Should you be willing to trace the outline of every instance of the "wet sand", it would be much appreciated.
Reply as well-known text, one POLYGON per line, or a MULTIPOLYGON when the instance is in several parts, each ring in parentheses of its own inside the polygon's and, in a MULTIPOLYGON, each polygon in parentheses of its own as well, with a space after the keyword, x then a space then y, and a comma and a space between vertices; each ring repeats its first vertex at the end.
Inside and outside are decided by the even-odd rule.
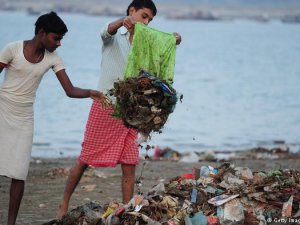
MULTIPOLYGON (((18 216, 17 225, 36 225, 41 224, 55 218, 59 204, 61 200, 67 177, 68 171, 75 162, 75 158, 63 158, 61 159, 34 159, 31 164, 27 182, 26 182, 24 195, 18 216)), ((119 166, 115 168, 102 168, 87 170, 71 199, 70 209, 74 208, 92 200, 98 201, 103 205, 112 200, 121 201, 121 190, 120 186, 121 176, 121 170, 119 166)), ((198 168, 204 165, 218 166, 222 164, 220 161, 215 163, 209 162, 189 163, 166 161, 150 161, 145 167, 142 174, 144 178, 141 191, 146 192, 160 180, 165 178, 165 182, 174 177, 179 176, 185 173, 191 173, 194 166, 198 168)), ((280 160, 237 160, 230 162, 237 166, 243 166, 248 167, 253 171, 266 171, 274 169, 295 169, 300 170, 300 164, 298 159, 282 159, 280 160)), ((0 176, 0 225, 5 225, 6 223, 9 195, 10 179, 0 176)), ((136 170, 136 177, 140 176, 143 163, 142 161, 136 170)))

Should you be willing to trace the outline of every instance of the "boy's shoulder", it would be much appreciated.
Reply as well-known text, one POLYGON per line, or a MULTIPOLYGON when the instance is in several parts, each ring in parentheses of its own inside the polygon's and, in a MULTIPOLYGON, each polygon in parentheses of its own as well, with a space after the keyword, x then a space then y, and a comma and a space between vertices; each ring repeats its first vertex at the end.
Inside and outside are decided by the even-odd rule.
POLYGON ((16 41, 10 42, 6 44, 6 47, 18 47, 23 45, 23 40, 20 40, 16 41))
POLYGON ((23 45, 24 40, 19 40, 15 41, 8 43, 8 45, 23 45))
POLYGON ((6 50, 4 49, 9 50, 13 52, 15 52, 23 48, 23 41, 21 40, 17 41, 10 42, 3 46, 0 46, 0 50, 1 48, 4 52, 6 50))

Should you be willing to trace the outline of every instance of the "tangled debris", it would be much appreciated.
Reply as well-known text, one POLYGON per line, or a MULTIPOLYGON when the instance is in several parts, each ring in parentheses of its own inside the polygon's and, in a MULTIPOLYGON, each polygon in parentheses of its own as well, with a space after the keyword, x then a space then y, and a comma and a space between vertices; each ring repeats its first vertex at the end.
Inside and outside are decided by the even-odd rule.
POLYGON ((114 82, 114 88, 109 91, 109 95, 116 97, 117 102, 113 116, 121 118, 126 126, 130 128, 134 128, 141 133, 148 137, 151 132, 160 132, 167 120, 170 113, 172 113, 175 107, 177 100, 176 92, 170 85, 156 77, 145 71, 141 70, 138 77, 129 78, 123 81, 114 82))
POLYGON ((101 203, 94 202, 90 202, 86 204, 78 207, 72 210, 64 216, 61 220, 55 219, 43 224, 44 225, 73 225, 82 224, 93 225, 97 225, 101 218, 100 218, 103 213, 104 213, 103 208, 100 204, 101 203))
MULTIPOLYGON (((87 217, 96 213, 87 212, 84 214, 76 213, 72 211, 63 218, 63 221, 74 221, 69 216, 81 214, 81 221, 84 217, 86 222, 81 224, 115 225, 120 224, 129 225, 142 224, 159 225, 163 224, 176 225, 186 224, 187 225, 210 225, 214 224, 229 225, 261 225, 284 218, 291 224, 299 224, 300 220, 300 171, 292 170, 275 170, 266 172, 262 171, 252 172, 248 167, 235 167, 231 164, 225 163, 216 169, 210 166, 203 166, 200 168, 194 168, 192 173, 184 174, 172 179, 166 184, 160 183, 155 186, 144 195, 135 195, 128 204, 124 205, 113 202, 100 209, 90 209, 100 213, 96 222, 89 223, 87 217)), ((62 224, 70 224, 56 221, 55 225, 62 224)), ((82 212, 81 207, 78 212, 82 212)))

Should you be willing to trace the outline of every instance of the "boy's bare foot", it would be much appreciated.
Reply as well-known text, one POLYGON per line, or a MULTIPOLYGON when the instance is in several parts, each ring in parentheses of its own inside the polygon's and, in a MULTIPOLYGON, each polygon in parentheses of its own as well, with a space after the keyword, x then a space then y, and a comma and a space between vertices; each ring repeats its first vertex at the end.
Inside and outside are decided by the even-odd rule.
POLYGON ((60 204, 59 206, 59 210, 57 216, 56 215, 57 219, 61 220, 67 212, 68 211, 68 207, 63 205, 64 204, 60 204))

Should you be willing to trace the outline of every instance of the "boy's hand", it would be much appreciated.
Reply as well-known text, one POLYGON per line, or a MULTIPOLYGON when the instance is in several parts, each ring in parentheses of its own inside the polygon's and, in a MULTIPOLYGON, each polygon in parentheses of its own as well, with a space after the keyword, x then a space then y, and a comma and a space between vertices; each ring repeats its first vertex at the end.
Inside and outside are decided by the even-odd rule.
POLYGON ((123 21, 123 26, 126 27, 130 34, 132 35, 134 31, 134 26, 136 22, 134 18, 131 16, 126 16, 123 21))
POLYGON ((101 92, 94 90, 90 90, 90 97, 95 100, 97 100, 100 104, 101 102, 101 104, 103 108, 107 108, 113 105, 112 104, 112 103, 110 99, 105 95, 101 92))
POLYGON ((175 32, 172 34, 175 36, 176 40, 176 45, 179 45, 180 44, 182 39, 181 40, 181 35, 179 33, 175 32))

